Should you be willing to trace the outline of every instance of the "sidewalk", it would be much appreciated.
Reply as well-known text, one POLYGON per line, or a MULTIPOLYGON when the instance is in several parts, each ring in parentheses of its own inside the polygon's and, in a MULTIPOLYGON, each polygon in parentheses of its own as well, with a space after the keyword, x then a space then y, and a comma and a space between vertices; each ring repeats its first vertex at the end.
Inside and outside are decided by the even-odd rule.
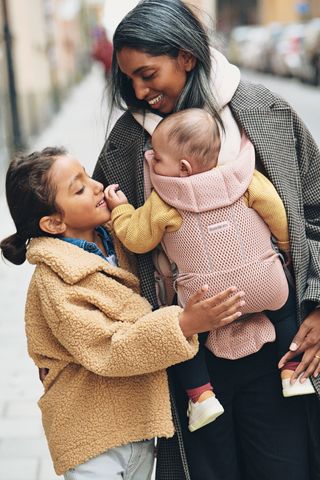
MULTIPOLYGON (((20 266, 9 265, 0 260, 1 317, 0 322, 0 480, 48 480, 63 479, 54 474, 51 461, 42 429, 39 410, 36 401, 42 393, 42 387, 38 378, 38 372, 26 352, 26 344, 24 330, 24 306, 26 291, 33 268, 27 264, 20 266)), ((74 89, 61 110, 34 144, 30 150, 40 149, 49 145, 64 145, 85 167, 87 171, 91 174, 104 141, 107 113, 106 102, 102 103, 103 85, 103 77, 95 67, 88 76, 74 89)), ((4 195, 0 193, 0 208, 1 214, 0 239, 14 232, 5 201, 4 195)))

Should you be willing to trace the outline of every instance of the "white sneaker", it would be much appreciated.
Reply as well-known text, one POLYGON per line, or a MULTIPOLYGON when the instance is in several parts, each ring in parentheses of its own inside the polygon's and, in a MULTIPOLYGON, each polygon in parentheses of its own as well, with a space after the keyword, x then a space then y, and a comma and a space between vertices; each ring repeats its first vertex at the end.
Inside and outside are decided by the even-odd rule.
POLYGON ((282 379, 283 395, 285 397, 289 397, 303 395, 314 394, 315 390, 309 378, 308 377, 304 383, 299 382, 302 374, 298 377, 298 378, 294 384, 290 384, 290 380, 289 378, 285 379, 282 379))
POLYGON ((201 402, 195 402, 195 403, 190 400, 189 401, 187 414, 189 418, 189 430, 192 432, 214 421, 219 416, 224 413, 224 409, 217 398, 214 395, 201 402))

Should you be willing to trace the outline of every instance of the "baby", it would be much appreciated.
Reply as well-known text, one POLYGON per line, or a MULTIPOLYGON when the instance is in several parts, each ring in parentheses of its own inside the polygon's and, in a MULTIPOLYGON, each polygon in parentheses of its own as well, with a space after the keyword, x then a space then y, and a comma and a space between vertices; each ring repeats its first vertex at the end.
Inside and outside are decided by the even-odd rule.
MULTIPOLYGON (((188 109, 170 115, 159 123, 152 136, 152 151, 145 152, 150 169, 150 177, 154 189, 143 206, 135 210, 117 185, 107 187, 105 194, 115 232, 125 247, 136 253, 144 253, 154 249, 161 241, 170 262, 177 267, 174 281, 179 303, 184 306, 191 294, 205 282, 209 285, 209 296, 231 284, 246 292, 246 303, 243 314, 267 311, 267 316, 275 326, 279 358, 286 353, 297 329, 294 288, 289 287, 280 258, 278 249, 289 254, 288 227, 284 205, 270 181, 255 169, 255 153, 252 143, 243 134, 240 152, 225 165, 217 166, 221 143, 218 122, 205 111, 200 109, 188 109), (277 246, 273 244, 272 237, 276 238, 277 246)), ((176 373, 189 398, 188 414, 190 432, 198 429, 215 419, 225 411, 213 392, 205 362, 203 345, 206 341, 208 347, 214 343, 208 334, 200 335, 200 348, 196 357, 175 367, 176 373)), ((290 383, 290 378, 299 362, 297 358, 284 366, 281 373, 284 396, 289 396, 314 393, 311 381, 290 383)), ((239 342, 246 343, 245 339, 238 338, 239 342)))

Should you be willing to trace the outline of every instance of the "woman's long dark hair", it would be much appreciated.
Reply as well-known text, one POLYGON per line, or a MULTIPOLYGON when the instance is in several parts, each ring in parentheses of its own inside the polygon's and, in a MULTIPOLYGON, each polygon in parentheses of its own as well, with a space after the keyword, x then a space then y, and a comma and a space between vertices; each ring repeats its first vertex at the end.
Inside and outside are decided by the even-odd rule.
POLYGON ((31 238, 41 236, 50 236, 39 228, 39 222, 42 217, 59 211, 55 202, 56 190, 50 179, 50 170, 57 157, 67 154, 66 149, 53 147, 48 147, 39 152, 34 152, 29 155, 20 155, 15 157, 10 164, 6 176, 6 194, 8 206, 17 231, 12 235, 2 240, 0 244, 0 248, 4 258, 17 265, 21 264, 25 261, 27 244, 31 238))
POLYGON ((221 124, 221 120, 217 110, 217 106, 210 83, 211 61, 209 39, 204 27, 193 11, 180 0, 142 0, 135 8, 126 15, 118 26, 114 34, 113 41, 114 50, 112 68, 111 86, 110 90, 112 107, 136 109, 147 109, 148 105, 145 101, 141 101, 136 98, 131 81, 119 69, 116 55, 125 47, 140 50, 153 56, 166 55, 172 58, 177 58, 180 50, 190 53, 196 58, 196 65, 188 75, 186 84, 175 107, 175 111, 196 107, 201 108, 205 106, 208 110, 221 124))

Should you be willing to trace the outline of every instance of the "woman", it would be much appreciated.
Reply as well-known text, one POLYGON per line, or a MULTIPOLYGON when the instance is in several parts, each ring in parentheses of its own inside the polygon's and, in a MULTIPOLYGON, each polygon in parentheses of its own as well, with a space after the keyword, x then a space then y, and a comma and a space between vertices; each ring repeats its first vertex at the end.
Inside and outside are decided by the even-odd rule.
MULTIPOLYGON (((142 206, 148 178, 144 169, 143 152, 148 146, 149 137, 160 118, 174 111, 192 107, 204 107, 222 122, 225 133, 218 162, 226 162, 239 148, 242 129, 255 147, 258 168, 271 180, 285 204, 289 222, 292 257, 296 282, 297 314, 301 326, 292 344, 287 360, 302 352, 302 362, 296 374, 312 375, 318 369, 320 357, 320 271, 318 259, 320 254, 320 226, 319 219, 320 197, 320 153, 310 134, 295 113, 287 103, 263 87, 243 82, 237 68, 229 64, 219 52, 210 49, 207 34, 197 18, 180 0, 146 0, 139 3, 119 24, 113 39, 114 49, 112 76, 112 91, 113 105, 123 107, 128 110, 116 123, 102 151, 93 176, 104 183, 117 183, 121 178, 121 188, 134 206, 142 206)), ((184 414, 187 400, 173 381, 173 410, 176 422, 177 436, 171 441, 159 443, 157 479, 185 479, 264 480, 290 478, 296 480, 309 480, 316 477, 314 458, 310 462, 308 446, 310 435, 306 423, 319 425, 317 398, 282 398, 274 344, 267 343, 258 352, 239 360, 231 361, 207 355, 208 368, 215 381, 214 387, 225 408, 225 414, 211 424, 192 434, 188 432, 184 414), (177 416, 181 413, 180 423, 177 416)), ((154 268, 151 254, 137 256, 143 293, 156 308, 157 300, 154 282, 154 268)), ((320 391, 319 378, 312 378, 315 388, 320 391)), ((313 434, 313 446, 318 442, 318 428, 313 434)))

